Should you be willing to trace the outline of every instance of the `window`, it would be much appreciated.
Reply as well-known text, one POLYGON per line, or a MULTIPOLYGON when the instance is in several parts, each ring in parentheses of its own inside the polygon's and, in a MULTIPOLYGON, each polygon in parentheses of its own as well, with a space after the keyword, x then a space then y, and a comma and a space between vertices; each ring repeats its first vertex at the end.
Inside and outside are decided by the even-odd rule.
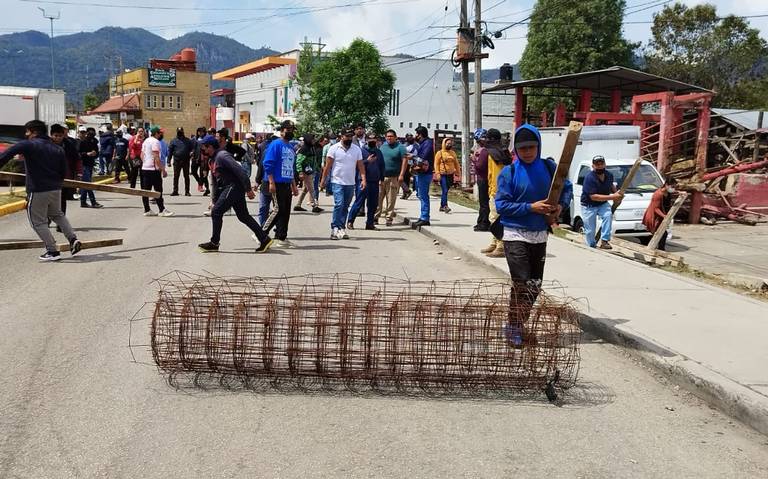
POLYGON ((448 124, 445 124, 444 128, 447 130, 449 126, 448 124))
POLYGON ((456 124, 452 125, 455 127, 452 129, 456 130, 458 129, 458 125, 456 124))
POLYGON ((413 123, 411 122, 409 122, 409 128, 413 128, 413 123))
POLYGON ((431 127, 431 123, 427 123, 427 129, 430 129, 431 127))
POLYGON ((589 172, 591 169, 589 166, 585 165, 581 167, 581 168, 578 175, 577 182, 578 185, 583 185, 585 177, 589 172))
POLYGON ((404 122, 400 122, 400 128, 403 128, 404 126, 404 122))
POLYGON ((181 96, 179 95, 177 96, 176 97, 176 108, 177 110, 181 110, 182 108, 181 104, 182 106, 181 96))
POLYGON ((151 108, 151 96, 146 94, 144 95, 145 103, 145 108, 151 108))
POLYGON ((160 109, 165 109, 166 102, 165 101, 166 96, 164 95, 160 95, 160 109))
POLYGON ((158 107, 158 96, 156 95, 152 95, 152 108, 157 109, 158 107))
POLYGON ((390 95, 388 106, 388 114, 391 116, 399 116, 400 96, 400 89, 395 89, 390 91, 390 95))

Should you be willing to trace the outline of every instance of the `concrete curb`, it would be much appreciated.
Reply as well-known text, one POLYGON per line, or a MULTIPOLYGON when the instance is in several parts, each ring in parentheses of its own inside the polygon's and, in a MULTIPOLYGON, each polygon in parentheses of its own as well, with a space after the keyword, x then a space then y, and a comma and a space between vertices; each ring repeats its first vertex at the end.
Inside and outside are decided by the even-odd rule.
MULTIPOLYGON (((26 199, 0 206, 0 217, 24 210, 26 209, 27 203, 26 199)), ((115 180, 112 178, 109 178, 93 182, 95 184, 106 184, 115 180)))
MULTIPOLYGON (((593 313, 600 313, 591 308, 593 315, 581 314, 581 326, 583 330, 613 344, 624 347, 631 354, 668 377, 674 382, 692 393, 712 406, 763 434, 768 435, 768 398, 754 390, 723 375, 640 334, 629 330, 621 329, 619 324, 607 317, 598 317, 593 313)), ((463 256, 479 262, 506 277, 508 273, 505 264, 453 243, 441 233, 439 227, 426 226, 416 229, 421 233, 430 238, 438 240, 444 246, 463 256)), ((410 224, 409 220, 398 215, 403 224, 410 224)), ((561 241, 568 241, 558 238, 552 238, 561 241)))

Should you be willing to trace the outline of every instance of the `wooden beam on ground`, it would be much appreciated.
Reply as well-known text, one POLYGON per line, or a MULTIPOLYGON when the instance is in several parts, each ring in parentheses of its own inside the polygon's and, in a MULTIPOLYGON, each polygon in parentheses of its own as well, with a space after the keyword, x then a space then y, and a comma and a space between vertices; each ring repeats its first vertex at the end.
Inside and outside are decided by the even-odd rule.
POLYGON ((687 193, 682 192, 678 197, 655 232, 647 246, 647 250, 652 251, 656 251, 657 248, 662 236, 667 230, 674 217, 680 209, 688 195, 687 193))
MULTIPOLYGON (((0 251, 6 250, 35 249, 45 247, 45 244, 41 241, 23 241, 19 242, 0 242, 0 251)), ((108 240, 85 240, 81 241, 82 249, 89 249, 114 246, 123 245, 123 239, 110 239, 108 240)), ((70 247, 68 243, 61 243, 57 245, 59 251, 69 251, 70 247)))
MULTIPOLYGON (((114 186, 66 179, 63 181, 62 186, 73 188, 78 188, 88 190, 100 191, 114 193, 152 198, 161 198, 161 193, 160 192, 114 186)), ((25 179, 27 175, 16 173, 0 172, 0 178, 13 179, 25 179)))
POLYGON ((579 139, 582 130, 583 124, 572 120, 569 125, 563 149, 557 167, 546 203, 553 206, 557 206, 566 180, 568 175, 573 158, 579 139))
MULTIPOLYGON (((642 159, 638 158, 635 162, 626 176, 619 190, 619 192, 623 195, 626 191, 640 167, 642 163, 642 159)), ((617 200, 613 202, 611 211, 612 215, 613 215, 621 204, 623 200, 623 196, 617 200)), ((597 241, 600 237, 602 228, 602 223, 599 228, 597 228, 595 238, 597 241)))

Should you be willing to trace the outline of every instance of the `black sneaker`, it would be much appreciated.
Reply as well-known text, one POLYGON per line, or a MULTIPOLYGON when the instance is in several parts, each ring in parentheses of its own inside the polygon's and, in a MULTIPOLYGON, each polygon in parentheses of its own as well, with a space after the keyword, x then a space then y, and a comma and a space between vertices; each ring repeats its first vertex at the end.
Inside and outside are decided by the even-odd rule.
POLYGON ((294 205, 293 211, 301 212, 305 212, 308 211, 304 208, 298 205, 296 205, 295 207, 294 205))
POLYGON ((324 211, 324 209, 317 206, 316 206, 312 208, 312 212, 315 213, 320 213, 324 211))
POLYGON ((91 208, 91 206, 86 203, 81 203, 80 207, 83 208, 91 208))
POLYGON ((380 230, 374 225, 366 225, 365 230, 373 230, 375 231, 380 230))
POLYGON ((431 226, 430 221, 426 220, 419 220, 412 224, 415 228, 419 228, 423 226, 431 226))
POLYGON ((204 253, 209 252, 218 252, 219 248, 219 245, 213 243, 209 241, 210 242, 203 243, 198 245, 199 249, 204 253))
POLYGON ((59 261, 61 258, 60 253, 57 251, 54 252, 50 251, 46 251, 45 253, 38 257, 41 262, 46 262, 59 261))
POLYGON ((173 192, 168 196, 179 196, 179 193, 174 191, 175 192, 173 192))
POLYGON ((191 193, 189 192, 185 192, 185 196, 190 197, 191 195, 191 193))
POLYGON ((82 245, 81 241, 76 238, 71 241, 70 242, 70 251, 72 256, 74 256, 78 254, 81 250, 82 249, 82 245))
POLYGON ((98 203, 95 203, 90 207, 95 208, 102 208, 105 206, 101 204, 97 202, 98 203))
POLYGON ((267 239, 263 242, 261 242, 258 248, 255 249, 256 253, 263 253, 267 251, 273 244, 274 242, 272 238, 267 237, 267 239))
POLYGON ((206 190, 203 194, 203 196, 210 196, 210 191, 206 190))

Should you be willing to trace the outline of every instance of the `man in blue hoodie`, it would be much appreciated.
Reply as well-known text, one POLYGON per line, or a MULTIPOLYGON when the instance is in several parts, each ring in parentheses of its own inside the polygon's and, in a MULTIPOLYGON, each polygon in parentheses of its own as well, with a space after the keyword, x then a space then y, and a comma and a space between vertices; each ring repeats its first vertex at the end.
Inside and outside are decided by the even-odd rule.
POLYGON ((263 180, 268 182, 269 193, 273 196, 275 208, 263 227, 267 234, 273 225, 275 226, 275 247, 290 248, 294 245, 287 240, 288 227, 291 211, 292 196, 298 196, 298 190, 294 178, 296 154, 291 142, 294 137, 295 125, 289 120, 284 120, 279 127, 281 138, 272 141, 264 154, 263 166, 264 172, 263 180))
POLYGON ((434 145, 433 140, 429 137, 427 128, 423 126, 416 127, 416 140, 418 143, 418 159, 413 159, 416 163, 413 171, 416 173, 416 186, 421 205, 419 220, 414 223, 415 227, 430 226, 430 206, 429 189, 432 182, 434 163, 434 145))
POLYGON ((540 291, 543 277, 548 229, 557 219, 563 207, 569 205, 572 194, 571 182, 566 182, 557 207, 550 205, 546 202, 557 165, 551 158, 541 159, 541 138, 537 129, 525 123, 515 131, 514 150, 517 159, 512 164, 505 166, 499 176, 495 204, 503 230, 504 250, 513 284, 510 301, 509 324, 504 326, 504 333, 508 341, 518 348, 524 343, 524 325, 540 291))
POLYGON ((99 138, 99 175, 104 175, 112 172, 112 160, 114 155, 116 138, 114 134, 112 125, 108 124, 106 127, 106 131, 101 134, 99 138))

